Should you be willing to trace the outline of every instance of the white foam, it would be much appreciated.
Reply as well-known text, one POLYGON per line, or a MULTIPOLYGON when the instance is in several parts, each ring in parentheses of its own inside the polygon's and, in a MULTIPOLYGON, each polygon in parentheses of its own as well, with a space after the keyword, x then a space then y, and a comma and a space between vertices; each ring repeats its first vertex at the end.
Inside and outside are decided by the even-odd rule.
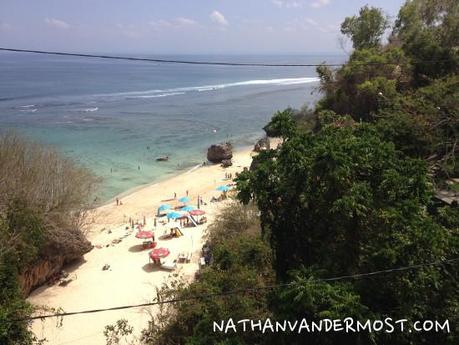
POLYGON ((84 109, 84 112, 94 112, 98 111, 99 108, 98 107, 94 107, 92 108, 88 108, 84 109))
POLYGON ((157 98, 171 96, 178 95, 182 95, 185 93, 183 92, 169 92, 171 93, 166 93, 150 95, 129 96, 125 98, 131 99, 146 98, 144 99, 153 98, 157 98))
POLYGON ((31 105, 27 105, 19 106, 19 108, 32 108, 36 106, 33 104, 29 104, 31 105))
POLYGON ((305 84, 318 82, 320 78, 314 77, 304 77, 300 78, 290 78, 268 79, 260 79, 221 84, 197 86, 166 89, 157 89, 142 91, 125 92, 108 94, 102 94, 97 96, 108 97, 144 98, 151 98, 164 97, 184 94, 188 92, 203 92, 220 90, 226 88, 231 87, 265 85, 275 85, 284 86, 305 84))

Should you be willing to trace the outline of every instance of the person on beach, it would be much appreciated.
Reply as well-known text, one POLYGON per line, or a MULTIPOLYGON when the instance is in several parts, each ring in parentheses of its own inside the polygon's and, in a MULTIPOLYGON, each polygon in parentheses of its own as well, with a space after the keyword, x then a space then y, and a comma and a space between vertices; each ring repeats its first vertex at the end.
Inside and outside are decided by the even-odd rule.
POLYGON ((190 195, 189 194, 189 191, 187 189, 186 191, 186 196, 190 195))
POLYGON ((174 198, 175 200, 177 196, 175 192, 174 193, 174 198))
POLYGON ((119 200, 120 199, 116 198, 116 203, 117 207, 119 204, 119 200))

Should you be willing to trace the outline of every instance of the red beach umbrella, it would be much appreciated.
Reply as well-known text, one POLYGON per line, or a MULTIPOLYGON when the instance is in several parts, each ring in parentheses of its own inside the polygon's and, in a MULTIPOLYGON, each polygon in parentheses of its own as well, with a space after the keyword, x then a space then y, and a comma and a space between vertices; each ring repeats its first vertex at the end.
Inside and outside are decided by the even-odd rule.
POLYGON ((136 233, 135 237, 139 239, 149 239, 153 238, 153 233, 150 231, 140 231, 136 233))
POLYGON ((170 253, 169 249, 162 247, 154 249, 149 253, 150 258, 154 260, 158 260, 161 258, 167 257, 170 253))
POLYGON ((197 210, 193 210, 188 213, 193 216, 197 216, 204 215, 206 212, 205 211, 200 209, 195 209, 197 210))

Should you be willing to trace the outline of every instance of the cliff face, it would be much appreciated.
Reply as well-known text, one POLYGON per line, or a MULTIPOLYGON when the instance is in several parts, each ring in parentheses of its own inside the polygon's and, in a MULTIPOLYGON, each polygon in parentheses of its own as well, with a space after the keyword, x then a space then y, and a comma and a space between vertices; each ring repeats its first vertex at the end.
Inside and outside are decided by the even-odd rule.
POLYGON ((64 264, 64 256, 57 256, 55 257, 46 259, 42 259, 33 266, 25 271, 19 276, 19 280, 24 297, 25 296, 29 295, 32 290, 37 287, 45 283, 53 276, 59 273, 62 268, 64 264))
POLYGON ((47 235, 46 246, 41 250, 40 257, 33 265, 20 274, 19 279, 22 291, 25 296, 29 295, 33 289, 45 283, 54 276, 58 275, 65 265, 80 258, 85 254, 90 251, 93 247, 89 241, 85 237, 79 229, 71 229, 65 230, 57 229, 48 231, 47 235))

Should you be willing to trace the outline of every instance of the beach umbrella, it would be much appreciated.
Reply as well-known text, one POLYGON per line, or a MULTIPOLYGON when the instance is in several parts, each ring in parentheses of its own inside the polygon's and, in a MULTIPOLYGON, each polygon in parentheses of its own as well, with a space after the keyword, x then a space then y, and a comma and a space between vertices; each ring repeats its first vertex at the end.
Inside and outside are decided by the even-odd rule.
POLYGON ((187 212, 191 211, 195 209, 195 207, 190 205, 188 205, 183 207, 182 206, 181 211, 185 211, 187 212))
POLYGON ((188 213, 191 213, 189 214, 193 216, 197 216, 204 215, 206 212, 204 210, 198 209, 197 210, 193 210, 188 213))
POLYGON ((180 218, 185 215, 182 213, 176 212, 174 211, 167 214, 167 216, 168 219, 176 219, 180 218))
POLYGON ((226 185, 222 185, 220 186, 219 186, 215 189, 218 191, 226 192, 231 188, 226 185))
POLYGON ((178 199, 178 201, 182 203, 186 203, 190 201, 191 199, 189 197, 185 196, 178 199))
POLYGON ((153 233, 150 231, 140 231, 136 233, 135 237, 139 239, 151 239, 153 237, 153 233))
POLYGON ((161 247, 159 248, 154 249, 149 253, 149 257, 154 260, 158 260, 161 258, 167 257, 170 253, 169 249, 167 248, 161 247))
POLYGON ((159 206, 158 210, 159 212, 164 211, 171 209, 171 206, 167 204, 163 204, 159 206))

